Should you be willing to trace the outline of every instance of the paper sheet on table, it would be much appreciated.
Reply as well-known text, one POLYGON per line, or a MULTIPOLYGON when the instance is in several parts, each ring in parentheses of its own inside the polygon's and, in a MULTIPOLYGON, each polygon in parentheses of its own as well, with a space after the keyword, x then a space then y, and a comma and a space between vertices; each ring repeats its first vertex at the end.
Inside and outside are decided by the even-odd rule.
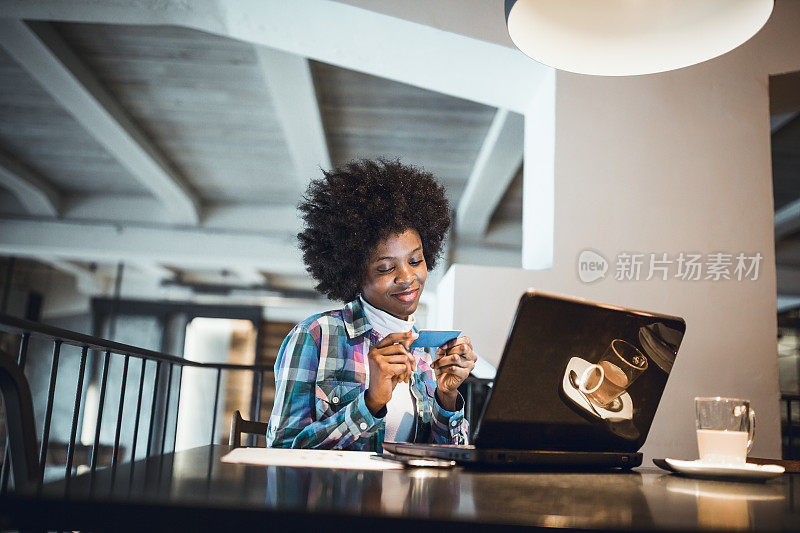
POLYGON ((265 466, 284 466, 314 468, 330 468, 364 470, 391 470, 404 468, 403 464, 381 459, 372 459, 378 455, 372 452, 325 450, 284 449, 278 448, 236 448, 221 458, 222 462, 258 465, 265 466))

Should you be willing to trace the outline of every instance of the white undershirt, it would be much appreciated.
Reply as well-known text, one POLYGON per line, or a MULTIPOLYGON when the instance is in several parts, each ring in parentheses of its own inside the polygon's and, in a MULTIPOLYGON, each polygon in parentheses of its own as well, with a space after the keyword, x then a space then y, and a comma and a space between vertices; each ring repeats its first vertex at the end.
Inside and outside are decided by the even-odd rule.
MULTIPOLYGON (((385 433, 385 440, 399 442, 409 442, 414 423, 414 411, 409 383, 400 383, 395 387, 391 400, 386 405, 387 411, 385 433)), ((415 319, 412 314, 408 320, 403 320, 373 306, 358 295, 366 318, 381 340, 390 333, 405 332, 409 331, 414 327, 415 319)), ((367 385, 369 382, 369 365, 366 365, 366 375, 367 385)))

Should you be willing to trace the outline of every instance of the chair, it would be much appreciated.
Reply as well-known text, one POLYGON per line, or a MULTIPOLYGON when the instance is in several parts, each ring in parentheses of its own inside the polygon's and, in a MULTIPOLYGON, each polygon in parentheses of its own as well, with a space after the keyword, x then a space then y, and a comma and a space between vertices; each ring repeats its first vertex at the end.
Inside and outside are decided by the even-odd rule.
POLYGON ((229 445, 234 448, 241 447, 241 437, 242 433, 260 435, 266 436, 267 428, 267 423, 246 420, 242 418, 239 410, 235 410, 232 416, 229 441, 229 445))
POLYGON ((0 387, 6 411, 6 433, 8 437, 8 448, 13 475, 15 490, 21 492, 32 490, 41 478, 41 473, 37 456, 37 441, 34 423, 34 415, 32 398, 28 382, 14 358, 4 351, 0 349, 0 387))

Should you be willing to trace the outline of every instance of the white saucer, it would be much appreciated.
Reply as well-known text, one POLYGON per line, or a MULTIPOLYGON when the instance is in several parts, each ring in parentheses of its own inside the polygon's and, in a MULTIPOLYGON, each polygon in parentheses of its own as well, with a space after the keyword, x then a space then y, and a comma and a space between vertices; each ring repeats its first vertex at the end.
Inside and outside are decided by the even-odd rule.
POLYGON ((581 376, 591 363, 579 357, 572 357, 569 361, 562 380, 562 388, 568 398, 574 403, 590 414, 602 419, 606 419, 618 421, 627 420, 632 420, 633 416, 633 402, 629 394, 625 391, 619 398, 621 404, 620 408, 616 410, 609 410, 590 402, 587 397, 583 394, 570 383, 569 376, 570 371, 574 371, 577 376, 581 376))
POLYGON ((677 472, 688 476, 708 478, 728 478, 754 480, 765 480, 784 474, 785 468, 778 465, 759 465, 748 463, 737 465, 711 464, 703 462, 699 460, 689 461, 666 458, 665 461, 677 472))

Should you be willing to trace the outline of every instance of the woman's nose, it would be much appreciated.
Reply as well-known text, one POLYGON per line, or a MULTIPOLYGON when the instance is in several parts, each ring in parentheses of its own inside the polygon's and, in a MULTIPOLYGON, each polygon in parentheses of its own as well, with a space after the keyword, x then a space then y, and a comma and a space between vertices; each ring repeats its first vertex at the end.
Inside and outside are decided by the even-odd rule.
POLYGON ((408 267, 403 267, 405 268, 400 268, 396 271, 397 273, 395 281, 398 285, 407 286, 413 283, 414 278, 414 274, 413 270, 408 267))

